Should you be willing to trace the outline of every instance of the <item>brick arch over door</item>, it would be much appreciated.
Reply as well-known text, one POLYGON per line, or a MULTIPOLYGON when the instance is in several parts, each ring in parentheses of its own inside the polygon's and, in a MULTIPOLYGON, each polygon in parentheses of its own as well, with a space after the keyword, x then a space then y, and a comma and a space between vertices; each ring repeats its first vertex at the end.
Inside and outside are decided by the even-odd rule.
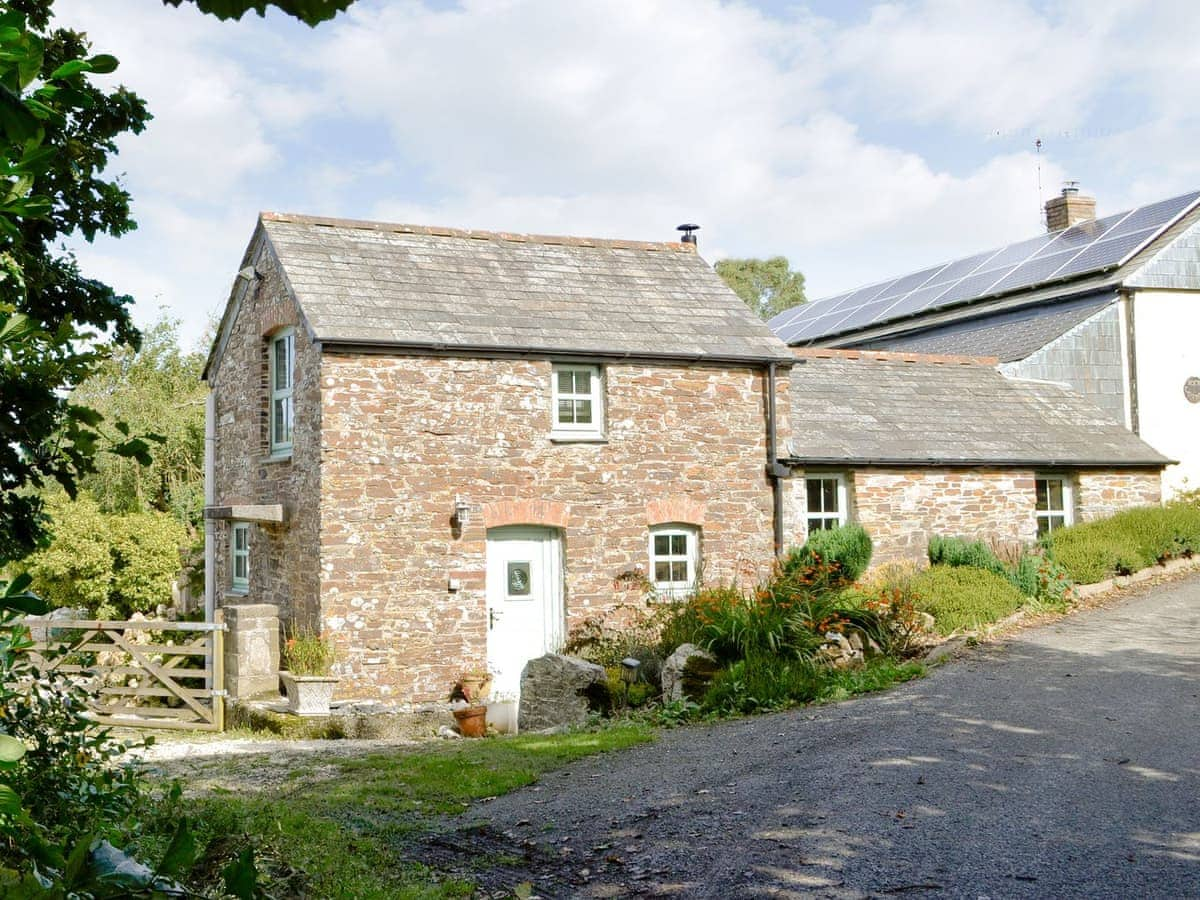
POLYGON ((647 526, 652 526, 671 523, 681 523, 704 527, 706 508, 704 502, 688 496, 675 496, 649 500, 646 505, 647 526))
POLYGON ((537 525, 566 529, 568 521, 568 513, 566 504, 560 502, 541 500, 515 500, 511 501, 501 501, 485 504, 482 511, 484 527, 488 529, 512 525, 537 525))

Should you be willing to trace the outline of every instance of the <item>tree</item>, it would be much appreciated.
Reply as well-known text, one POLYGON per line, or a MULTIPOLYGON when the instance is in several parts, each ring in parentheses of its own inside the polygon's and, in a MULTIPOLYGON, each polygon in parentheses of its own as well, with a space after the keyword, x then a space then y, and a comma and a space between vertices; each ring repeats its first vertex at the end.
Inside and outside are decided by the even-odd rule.
POLYGON ((128 311, 133 299, 81 274, 73 254, 61 248, 64 239, 76 233, 91 241, 98 233, 119 236, 133 229, 128 194, 116 179, 103 177, 120 135, 141 132, 150 117, 142 100, 122 87, 107 92, 89 81, 91 75, 113 72, 119 63, 111 55, 90 55, 90 45, 81 33, 48 27, 52 0, 9 0, 8 11, 0 15, 0 177, 4 194, 0 204, 0 561, 20 557, 36 546, 44 526, 40 489, 55 480, 73 495, 79 478, 91 471, 102 447, 149 462, 148 445, 119 424, 104 430, 102 416, 72 401, 70 394, 106 356, 112 340, 136 346, 140 338, 128 311))
MULTIPOLYGON (((221 19, 239 19, 247 12, 252 10, 264 17, 267 8, 273 6, 311 26, 315 26, 321 22, 331 19, 338 13, 348 8, 355 0, 186 0, 196 5, 202 12, 214 15, 221 19)), ((180 6, 185 0, 163 0, 164 5, 180 6)))
POLYGON ((119 346, 74 393, 74 400, 95 410, 109 420, 126 422, 132 433, 155 432, 163 440, 154 450, 152 463, 147 467, 136 460, 108 454, 98 457, 94 471, 80 479, 80 487, 96 499, 105 513, 129 513, 150 511, 169 512, 196 537, 202 524, 205 403, 207 389, 200 379, 205 358, 200 352, 185 352, 179 347, 178 321, 164 317, 145 330, 140 347, 119 346))
POLYGON ((729 259, 718 261, 715 266, 716 272, 737 295, 762 319, 768 320, 782 311, 806 302, 803 273, 792 271, 786 257, 776 256, 768 259, 729 259))

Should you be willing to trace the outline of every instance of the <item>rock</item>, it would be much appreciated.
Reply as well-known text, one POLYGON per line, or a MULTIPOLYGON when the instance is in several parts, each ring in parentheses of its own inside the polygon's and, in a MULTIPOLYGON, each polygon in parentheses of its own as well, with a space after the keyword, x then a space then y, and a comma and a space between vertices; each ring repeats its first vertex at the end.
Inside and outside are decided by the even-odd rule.
POLYGON ((460 733, 445 725, 441 725, 437 731, 437 735, 443 739, 452 740, 461 740, 462 736, 460 733))
POLYGON ((851 648, 855 651, 861 653, 864 648, 863 637, 856 631, 850 634, 848 641, 851 648))
POLYGON ((612 707, 605 670, 600 666, 582 659, 556 654, 547 654, 527 663, 522 673, 518 718, 520 731, 527 732, 562 726, 578 726, 586 723, 590 711, 608 712, 612 707))
POLYGON ((869 638, 867 640, 866 650, 873 656, 878 656, 883 654, 881 647, 873 639, 869 638))
POLYGON ((934 631, 936 622, 935 618, 933 615, 926 612, 918 612, 917 615, 923 631, 930 632, 934 631))
POLYGON ((686 699, 699 702, 716 673, 718 666, 717 660, 713 655, 691 643, 686 643, 678 647, 662 664, 661 681, 664 700, 668 702, 686 699))
POLYGON ((954 655, 967 646, 967 636, 958 636, 950 638, 934 647, 925 655, 923 662, 927 665, 936 664, 954 655))

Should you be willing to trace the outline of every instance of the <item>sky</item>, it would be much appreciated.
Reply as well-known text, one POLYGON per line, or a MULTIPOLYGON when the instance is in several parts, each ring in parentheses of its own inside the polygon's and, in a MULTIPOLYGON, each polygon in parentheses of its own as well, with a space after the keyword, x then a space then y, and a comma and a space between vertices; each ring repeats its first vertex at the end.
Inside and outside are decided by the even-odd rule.
POLYGON ((136 298, 135 319, 144 326, 165 313, 181 320, 184 343, 199 347, 214 316, 219 316, 260 210, 533 233, 673 241, 679 223, 700 223, 699 250, 705 258, 786 256, 805 275, 812 300, 1043 231, 1040 206, 1071 179, 1096 198, 1100 215, 1200 188, 1199 5, 1192 0, 1066 0, 1041 4, 1014 0, 918 0, 885 3, 680 0, 364 0, 315 30, 275 12, 228 23, 151 0, 56 0, 57 24, 88 32, 95 51, 117 54, 122 66, 104 81, 124 84, 145 98, 155 118, 142 135, 125 137, 111 167, 132 194, 136 233, 76 246, 83 271, 136 298))

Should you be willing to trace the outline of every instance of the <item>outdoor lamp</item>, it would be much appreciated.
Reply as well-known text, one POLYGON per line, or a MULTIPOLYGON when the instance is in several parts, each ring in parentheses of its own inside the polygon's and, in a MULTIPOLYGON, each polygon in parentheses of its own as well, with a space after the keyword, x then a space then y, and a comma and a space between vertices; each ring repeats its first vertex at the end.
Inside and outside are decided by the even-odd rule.
POLYGON ((627 685, 635 683, 638 679, 641 665, 639 659, 628 657, 621 661, 621 675, 622 679, 627 685))

